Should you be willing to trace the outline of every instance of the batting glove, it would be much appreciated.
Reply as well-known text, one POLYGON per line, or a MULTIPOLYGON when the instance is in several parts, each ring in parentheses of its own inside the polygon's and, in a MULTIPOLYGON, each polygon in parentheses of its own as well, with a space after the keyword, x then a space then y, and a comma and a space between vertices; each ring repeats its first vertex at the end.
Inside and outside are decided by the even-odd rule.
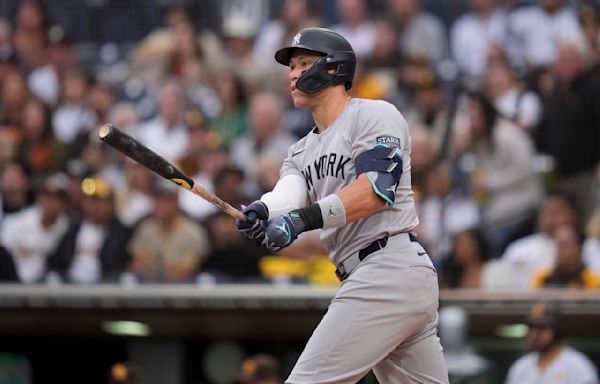
POLYGON ((247 216, 247 221, 236 220, 236 228, 247 237, 251 239, 257 239, 260 243, 264 238, 268 216, 268 209, 266 205, 259 200, 258 200, 246 207, 242 207, 242 213, 247 216))
POLYGON ((288 246, 297 238, 300 233, 304 232, 306 224, 297 212, 293 211, 285 215, 276 218, 268 222, 267 225, 265 236, 263 243, 270 251, 277 251, 288 246))

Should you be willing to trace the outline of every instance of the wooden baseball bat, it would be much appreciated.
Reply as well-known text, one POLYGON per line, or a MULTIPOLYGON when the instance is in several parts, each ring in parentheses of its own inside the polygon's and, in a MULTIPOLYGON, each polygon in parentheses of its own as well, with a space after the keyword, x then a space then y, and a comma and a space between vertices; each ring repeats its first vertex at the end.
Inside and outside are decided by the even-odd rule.
POLYGON ((170 181, 188 190, 213 204, 232 217, 246 222, 247 217, 241 212, 215 195, 206 190, 203 186, 195 182, 165 159, 130 136, 116 128, 113 124, 108 123, 101 126, 98 133, 101 140, 142 165, 170 181))

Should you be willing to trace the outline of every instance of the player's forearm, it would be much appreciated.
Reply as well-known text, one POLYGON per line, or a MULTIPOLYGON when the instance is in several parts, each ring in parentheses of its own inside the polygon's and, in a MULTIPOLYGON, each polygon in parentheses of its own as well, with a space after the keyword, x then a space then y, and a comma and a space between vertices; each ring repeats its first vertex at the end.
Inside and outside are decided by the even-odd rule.
POLYGON ((304 179, 298 175, 290 174, 280 179, 272 191, 263 195, 260 200, 267 206, 269 213, 269 219, 280 216, 289 212, 292 210, 297 209, 306 205, 307 193, 306 183, 304 179))
POLYGON ((346 217, 346 223, 350 223, 370 215, 380 210, 385 207, 386 202, 375 193, 371 184, 366 175, 367 174, 361 174, 358 178, 340 190, 337 194, 342 201, 345 209, 346 217))

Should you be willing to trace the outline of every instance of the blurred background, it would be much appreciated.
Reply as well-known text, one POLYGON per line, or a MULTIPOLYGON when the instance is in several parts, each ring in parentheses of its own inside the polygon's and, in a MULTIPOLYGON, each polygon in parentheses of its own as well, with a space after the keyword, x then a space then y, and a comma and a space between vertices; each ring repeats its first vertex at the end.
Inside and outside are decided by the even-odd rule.
MULTIPOLYGON (((282 383, 339 285, 316 233, 309 233, 276 255, 246 240, 236 231, 232 219, 193 194, 162 180, 97 140, 97 126, 109 121, 180 167, 210 191, 238 208, 273 188, 288 147, 313 127, 310 113, 293 109, 286 68, 274 62, 273 53, 306 26, 327 26, 349 39, 360 59, 351 96, 384 99, 395 105, 409 122, 412 139, 412 182, 419 215, 418 237, 438 269, 441 293, 439 329, 453 383, 503 383, 512 364, 530 350, 541 350, 537 330, 550 330, 550 342, 567 344, 583 353, 560 370, 595 370, 600 364, 600 141, 600 2, 596 0, 79 0, 1 0, 0 5, 0 371, 0 383, 282 383)), ((361 383, 377 383, 370 375, 361 383)))

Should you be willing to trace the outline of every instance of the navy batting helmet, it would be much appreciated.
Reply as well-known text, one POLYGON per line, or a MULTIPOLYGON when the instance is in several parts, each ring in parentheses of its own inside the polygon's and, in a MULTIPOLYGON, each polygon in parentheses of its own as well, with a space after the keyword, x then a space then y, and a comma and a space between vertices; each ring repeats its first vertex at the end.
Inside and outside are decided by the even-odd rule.
POLYGON ((295 35, 291 46, 285 47, 277 51, 275 55, 276 61, 288 67, 293 51, 298 48, 306 49, 317 53, 324 56, 315 62, 309 69, 302 73, 296 82, 296 87, 302 91, 308 93, 315 93, 334 83, 345 83, 346 90, 351 88, 356 66, 356 57, 351 45, 344 37, 337 33, 328 29, 322 28, 304 28, 295 35), (327 70, 334 68, 335 72, 331 73, 327 70))

